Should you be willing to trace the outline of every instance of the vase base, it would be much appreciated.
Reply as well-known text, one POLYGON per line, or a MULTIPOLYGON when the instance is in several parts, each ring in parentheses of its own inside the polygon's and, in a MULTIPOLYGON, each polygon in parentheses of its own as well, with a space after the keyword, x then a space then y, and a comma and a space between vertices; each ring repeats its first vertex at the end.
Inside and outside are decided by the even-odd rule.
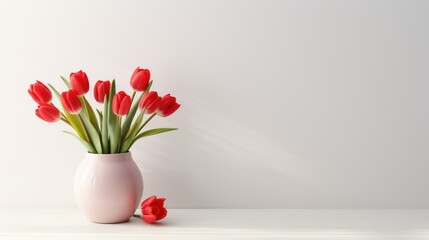
POLYGON ((130 221, 130 217, 129 219, 116 221, 105 221, 93 220, 89 220, 92 222, 98 224, 116 224, 128 222, 130 221))

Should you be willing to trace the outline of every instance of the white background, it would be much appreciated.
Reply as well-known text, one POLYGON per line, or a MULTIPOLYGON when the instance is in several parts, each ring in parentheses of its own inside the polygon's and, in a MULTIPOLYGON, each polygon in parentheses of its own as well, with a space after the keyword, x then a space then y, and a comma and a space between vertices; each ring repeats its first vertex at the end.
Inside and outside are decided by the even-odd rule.
POLYGON ((145 184, 144 198, 154 194, 167 197, 167 207, 174 208, 414 208, 429 207, 429 94, 429 1, 333 1, 82 1, 24 1, 0 0, 0 151, 0 207, 75 207, 72 190, 73 175, 85 152, 84 148, 74 139, 62 133, 67 128, 63 123, 47 124, 34 116, 35 104, 27 94, 28 86, 36 80, 49 82, 64 90, 59 77, 81 69, 87 72, 93 85, 96 80, 117 78, 120 89, 130 91, 129 79, 136 66, 150 68, 154 82, 153 88, 163 94, 171 92, 183 106, 172 117, 154 120, 151 126, 180 127, 179 131, 144 139, 131 150, 143 173, 145 184))

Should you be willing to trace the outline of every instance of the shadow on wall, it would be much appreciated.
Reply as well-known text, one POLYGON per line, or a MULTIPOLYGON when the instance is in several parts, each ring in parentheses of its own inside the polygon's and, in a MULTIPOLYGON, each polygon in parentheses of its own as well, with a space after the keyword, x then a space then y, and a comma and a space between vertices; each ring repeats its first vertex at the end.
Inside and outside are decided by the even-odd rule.
POLYGON ((215 111, 210 111, 210 106, 203 104, 195 99, 192 99, 192 111, 199 114, 188 114, 188 130, 193 137, 191 143, 187 143, 200 151, 197 151, 202 154, 211 156, 210 160, 214 160, 221 164, 223 169, 230 168, 236 171, 237 177, 245 177, 254 170, 265 171, 269 174, 279 174, 286 178, 298 182, 305 182, 305 176, 311 176, 314 172, 303 160, 288 151, 280 144, 262 133, 263 130, 246 127, 246 122, 221 114, 216 114, 215 111))
POLYGON ((175 120, 179 119, 179 124, 167 124, 180 127, 179 132, 168 135, 151 137, 150 141, 142 141, 144 145, 136 145, 132 151, 137 155, 147 155, 138 163, 143 172, 146 183, 146 192, 164 192, 170 194, 176 205, 172 207, 188 208, 235 207, 243 208, 248 207, 265 207, 260 202, 268 196, 279 199, 272 201, 273 206, 266 207, 282 207, 286 196, 292 191, 306 191, 316 171, 309 163, 288 151, 284 145, 263 134, 263 130, 247 127, 246 122, 239 119, 240 113, 234 116, 222 114, 215 106, 203 103, 200 99, 184 98, 180 112, 175 120))

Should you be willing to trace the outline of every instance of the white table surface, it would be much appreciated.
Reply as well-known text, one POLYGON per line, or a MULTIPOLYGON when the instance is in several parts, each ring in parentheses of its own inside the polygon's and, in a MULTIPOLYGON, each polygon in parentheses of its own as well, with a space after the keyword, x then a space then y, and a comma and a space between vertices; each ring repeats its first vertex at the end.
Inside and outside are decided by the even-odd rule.
POLYGON ((97 224, 89 222, 77 209, 0 209, 0 240, 29 239, 93 239, 97 240, 124 239, 148 239, 152 240, 161 239, 298 239, 360 239, 384 239, 388 240, 401 239, 429 239, 429 210, 286 210, 245 210, 223 209, 202 209, 198 210, 176 209, 170 209, 166 219, 157 224, 147 224, 136 218, 132 218, 130 222, 119 224, 97 224))

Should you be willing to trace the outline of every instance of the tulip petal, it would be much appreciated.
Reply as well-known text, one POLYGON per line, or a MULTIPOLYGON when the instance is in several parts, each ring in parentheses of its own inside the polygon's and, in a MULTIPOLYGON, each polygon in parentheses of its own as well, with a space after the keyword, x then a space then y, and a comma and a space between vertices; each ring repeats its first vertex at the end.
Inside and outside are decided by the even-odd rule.
POLYGON ((71 107, 67 99, 67 92, 63 92, 62 94, 61 92, 61 101, 63 105, 65 110, 69 112, 71 111, 71 107))
POLYGON ((157 220, 156 216, 152 215, 142 215, 142 220, 143 220, 148 223, 152 223, 156 221, 157 220))
POLYGON ((40 104, 41 102, 37 95, 35 94, 34 93, 31 89, 32 88, 28 89, 28 92, 29 94, 33 99, 36 103, 40 104))
POLYGON ((163 117, 167 117, 174 113, 180 106, 181 105, 176 103, 162 113, 164 115, 160 115, 163 117))
POLYGON ((35 102, 39 104, 43 103, 47 104, 51 102, 52 98, 52 94, 48 87, 41 82, 40 81, 36 81, 36 83, 30 85, 28 92, 35 102))
POLYGON ((61 100, 66 111, 72 114, 77 114, 81 111, 82 107, 82 104, 80 100, 76 94, 73 90, 68 90, 70 91, 64 92, 61 95, 61 100))
POLYGON ((60 111, 53 105, 49 104, 41 103, 38 107, 35 112, 36 116, 37 116, 41 119, 47 122, 56 122, 60 120, 60 111))
POLYGON ((158 93, 156 91, 153 91, 145 93, 139 103, 139 108, 142 109, 147 108, 152 102, 158 98, 158 93))
POLYGON ((157 219, 155 220, 160 220, 166 217, 167 215, 167 210, 165 208, 161 208, 161 209, 158 215, 157 214, 157 219))
POLYGON ((150 197, 145 200, 141 203, 141 208, 145 208, 143 207, 148 206, 150 205, 156 200, 156 196, 154 195, 150 197))
POLYGON ((145 206, 142 210, 142 214, 147 215, 154 215, 152 210, 152 206, 145 206))
POLYGON ((108 95, 110 88, 110 82, 108 81, 104 81, 101 80, 97 81, 94 87, 94 97, 97 102, 102 103, 104 102, 104 99, 106 95, 108 95))
POLYGON ((71 89, 75 91, 78 96, 81 96, 85 94, 89 91, 89 82, 86 73, 81 70, 75 73, 71 73, 70 76, 71 89))
POLYGON ((166 108, 172 104, 176 102, 176 101, 175 97, 170 96, 170 94, 168 94, 163 97, 162 98, 162 102, 160 106, 161 111, 166 108))
POLYGON ((155 205, 161 208, 164 206, 164 203, 166 199, 164 198, 157 198, 154 203, 154 205, 155 205))
POLYGON ((42 104, 43 103, 48 103, 51 101, 52 97, 52 95, 49 89, 44 85, 43 86, 41 82, 38 82, 41 84, 36 84, 33 89, 33 93, 34 91, 36 93, 38 97, 42 104))
POLYGON ((153 215, 157 216, 160 212, 160 208, 154 205, 150 205, 152 206, 147 206, 143 208, 142 213, 145 215, 153 215))
POLYGON ((128 95, 124 97, 120 105, 119 109, 119 113, 120 115, 124 115, 128 114, 129 111, 131 106, 131 99, 128 95))
POLYGON ((112 104, 112 111, 116 114, 118 115, 119 106, 119 102, 118 95, 116 95, 113 97, 112 104))
POLYGON ((158 216, 157 215, 159 214, 160 210, 160 208, 154 205, 153 207, 152 205, 152 215, 158 216))
POLYGON ((131 105, 131 99, 124 91, 120 91, 114 96, 112 104, 112 108, 113 112, 117 115, 121 115, 122 116, 127 115, 130 109, 131 105))
POLYGON ((157 110, 161 102, 161 98, 159 97, 153 101, 149 106, 147 106, 145 113, 147 114, 151 114, 157 110))
POLYGON ((139 67, 137 67, 130 79, 130 84, 134 90, 139 92, 144 91, 146 90, 150 81, 150 71, 147 69, 142 69, 139 67))
POLYGON ((162 97, 160 106, 159 106, 157 110, 157 114, 163 117, 166 117, 170 115, 176 111, 180 106, 176 101, 176 98, 170 95, 171 94, 166 94, 166 95, 162 97))
POLYGON ((82 104, 78 97, 74 94, 71 92, 70 91, 67 95, 67 99, 71 107, 71 109, 73 113, 77 113, 81 110, 82 106, 82 104))

